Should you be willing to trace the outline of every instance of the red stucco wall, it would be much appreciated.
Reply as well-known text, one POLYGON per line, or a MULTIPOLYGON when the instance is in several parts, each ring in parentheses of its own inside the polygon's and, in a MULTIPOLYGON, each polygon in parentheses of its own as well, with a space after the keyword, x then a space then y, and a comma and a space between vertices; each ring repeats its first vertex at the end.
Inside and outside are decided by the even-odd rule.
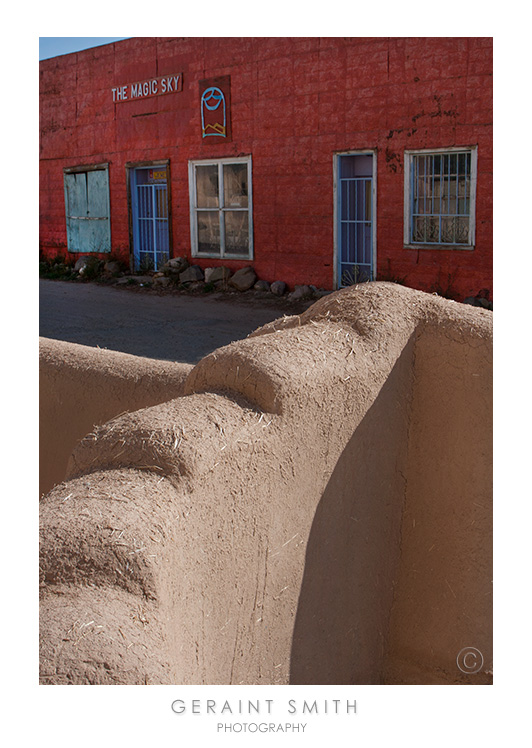
MULTIPOLYGON (((492 288, 492 39, 480 38, 147 38, 132 39, 41 62, 41 191, 41 251, 49 256, 66 250, 63 168, 109 161, 112 252, 127 259, 130 251, 125 163, 170 159, 173 256, 190 255, 188 161, 251 154, 255 269, 260 278, 333 288, 333 153, 374 148, 377 156, 377 271, 382 279, 406 278, 407 285, 425 290, 451 285, 460 297, 476 294, 481 288, 492 288), (476 245, 474 250, 408 249, 403 248, 404 178, 404 149, 478 146, 478 175, 476 209, 476 245), (200 129, 199 80, 231 75, 231 142, 202 141, 200 129), (184 73, 181 93, 114 104, 111 88, 173 73, 184 73)), ((250 262, 193 260, 204 267, 222 264, 235 268, 250 262)))

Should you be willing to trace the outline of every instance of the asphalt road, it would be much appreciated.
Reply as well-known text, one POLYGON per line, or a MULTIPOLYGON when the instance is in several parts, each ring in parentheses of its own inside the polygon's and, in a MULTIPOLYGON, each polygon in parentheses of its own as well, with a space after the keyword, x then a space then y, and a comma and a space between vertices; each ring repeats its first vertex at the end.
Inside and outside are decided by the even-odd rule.
POLYGON ((39 307, 40 336, 128 353, 134 355, 193 364, 217 348, 244 337, 262 325, 288 314, 300 311, 286 308, 281 300, 268 299, 263 302, 245 295, 240 299, 225 300, 222 295, 158 295, 148 291, 137 291, 92 283, 78 283, 40 279, 39 307))

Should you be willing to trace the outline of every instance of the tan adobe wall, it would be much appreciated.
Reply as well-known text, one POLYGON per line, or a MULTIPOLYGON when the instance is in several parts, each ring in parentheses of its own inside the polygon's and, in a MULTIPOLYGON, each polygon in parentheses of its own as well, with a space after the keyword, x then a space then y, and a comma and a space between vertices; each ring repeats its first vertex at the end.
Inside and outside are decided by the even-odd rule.
POLYGON ((39 411, 40 431, 39 435, 40 465, 39 488, 40 495, 49 491, 64 479, 69 457, 76 443, 98 426, 126 411, 131 411, 157 404, 182 393, 184 381, 192 365, 153 360, 122 353, 44 338, 39 339, 39 411))
POLYGON ((95 429, 78 444, 70 460, 67 479, 42 500, 41 682, 56 684, 280 684, 491 683, 491 387, 492 313, 387 283, 370 283, 350 288, 321 299, 302 315, 284 318, 207 356, 188 374, 183 396, 119 417, 95 429), (457 667, 457 655, 466 646, 475 646, 484 656, 479 672, 467 674, 457 667))

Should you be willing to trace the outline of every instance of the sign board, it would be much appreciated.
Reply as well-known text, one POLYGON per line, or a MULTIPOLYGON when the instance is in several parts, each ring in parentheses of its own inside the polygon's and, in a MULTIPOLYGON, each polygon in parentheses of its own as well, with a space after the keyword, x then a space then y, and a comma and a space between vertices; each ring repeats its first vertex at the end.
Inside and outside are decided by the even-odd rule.
POLYGON ((111 89, 113 102, 121 102, 142 99, 150 97, 174 93, 182 91, 183 86, 182 73, 177 74, 172 74, 135 83, 122 85, 111 89))
POLYGON ((222 138, 226 140, 231 140, 231 109, 230 86, 230 75, 216 78, 201 80, 200 85, 201 130, 202 138, 207 142, 215 142, 222 138))
POLYGON ((150 169, 148 172, 148 179, 149 183, 160 181, 166 181, 167 174, 165 169, 150 169))

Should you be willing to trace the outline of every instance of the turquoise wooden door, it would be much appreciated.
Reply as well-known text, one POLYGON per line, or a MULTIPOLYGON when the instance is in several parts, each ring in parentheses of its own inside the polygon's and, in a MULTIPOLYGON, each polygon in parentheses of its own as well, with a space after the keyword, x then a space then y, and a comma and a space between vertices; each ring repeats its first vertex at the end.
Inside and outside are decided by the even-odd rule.
POLYGON ((107 168, 89 171, 67 172, 64 176, 68 251, 77 253, 110 252, 111 248, 109 205, 109 185, 107 168))

